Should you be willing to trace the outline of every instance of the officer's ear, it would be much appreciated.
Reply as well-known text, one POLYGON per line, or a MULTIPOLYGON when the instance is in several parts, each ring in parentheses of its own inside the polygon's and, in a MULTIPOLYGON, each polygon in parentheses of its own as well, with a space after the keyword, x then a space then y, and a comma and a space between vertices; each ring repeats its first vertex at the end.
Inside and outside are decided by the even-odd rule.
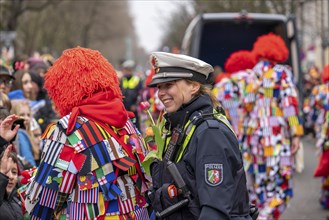
POLYGON ((190 81, 191 85, 192 85, 192 89, 191 92, 192 96, 193 96, 198 93, 201 87, 201 84, 198 82, 194 81, 190 81))

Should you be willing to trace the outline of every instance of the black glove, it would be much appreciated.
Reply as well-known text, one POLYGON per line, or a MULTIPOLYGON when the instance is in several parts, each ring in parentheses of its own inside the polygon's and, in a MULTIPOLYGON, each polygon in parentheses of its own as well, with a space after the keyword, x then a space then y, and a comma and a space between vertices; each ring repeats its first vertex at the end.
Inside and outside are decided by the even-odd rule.
POLYGON ((179 202, 179 199, 175 196, 173 197, 168 194, 168 187, 172 184, 167 183, 165 184, 154 192, 154 196, 152 196, 151 202, 153 207, 156 211, 160 212, 169 207, 179 202))

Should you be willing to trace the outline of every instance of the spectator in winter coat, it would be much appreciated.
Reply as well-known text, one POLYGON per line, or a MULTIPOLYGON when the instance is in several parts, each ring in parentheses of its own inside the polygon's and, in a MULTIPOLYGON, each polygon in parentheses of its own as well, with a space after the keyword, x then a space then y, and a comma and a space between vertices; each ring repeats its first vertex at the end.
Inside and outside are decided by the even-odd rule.
POLYGON ((12 145, 9 145, 4 152, 0 155, 0 188, 1 186, 0 195, 0 219, 9 220, 22 220, 23 216, 21 207, 21 203, 17 195, 16 191, 16 187, 18 180, 18 159, 16 155, 12 150, 12 145))

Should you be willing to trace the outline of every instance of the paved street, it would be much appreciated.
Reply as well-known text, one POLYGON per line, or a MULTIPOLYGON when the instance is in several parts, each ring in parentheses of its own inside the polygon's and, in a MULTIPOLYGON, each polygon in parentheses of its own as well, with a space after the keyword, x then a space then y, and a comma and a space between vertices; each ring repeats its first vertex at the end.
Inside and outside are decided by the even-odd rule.
POLYGON ((295 186, 294 191, 295 194, 290 206, 285 212, 280 219, 283 220, 298 220, 302 219, 309 220, 324 220, 329 219, 327 216, 329 216, 329 212, 321 208, 318 201, 319 193, 321 182, 319 178, 314 178, 313 175, 314 170, 317 165, 317 159, 315 153, 315 140, 309 135, 302 139, 304 146, 304 151, 305 167, 303 172, 295 174, 294 182, 295 186))

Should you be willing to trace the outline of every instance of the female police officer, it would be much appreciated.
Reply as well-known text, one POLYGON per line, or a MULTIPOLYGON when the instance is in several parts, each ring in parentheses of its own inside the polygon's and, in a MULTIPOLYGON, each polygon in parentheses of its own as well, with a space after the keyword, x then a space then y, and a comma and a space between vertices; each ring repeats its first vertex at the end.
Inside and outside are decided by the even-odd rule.
POLYGON ((188 56, 154 51, 151 55, 151 60, 155 73, 149 86, 153 87, 157 86, 159 90, 159 97, 166 109, 165 144, 161 160, 155 159, 151 166, 151 172, 153 183, 153 188, 149 194, 153 207, 156 211, 158 217, 168 219, 204 219, 208 220, 217 219, 251 219, 249 212, 249 202, 245 176, 242 159, 237 139, 234 133, 210 91, 206 86, 209 74, 214 71, 212 66, 200 60, 188 56))

